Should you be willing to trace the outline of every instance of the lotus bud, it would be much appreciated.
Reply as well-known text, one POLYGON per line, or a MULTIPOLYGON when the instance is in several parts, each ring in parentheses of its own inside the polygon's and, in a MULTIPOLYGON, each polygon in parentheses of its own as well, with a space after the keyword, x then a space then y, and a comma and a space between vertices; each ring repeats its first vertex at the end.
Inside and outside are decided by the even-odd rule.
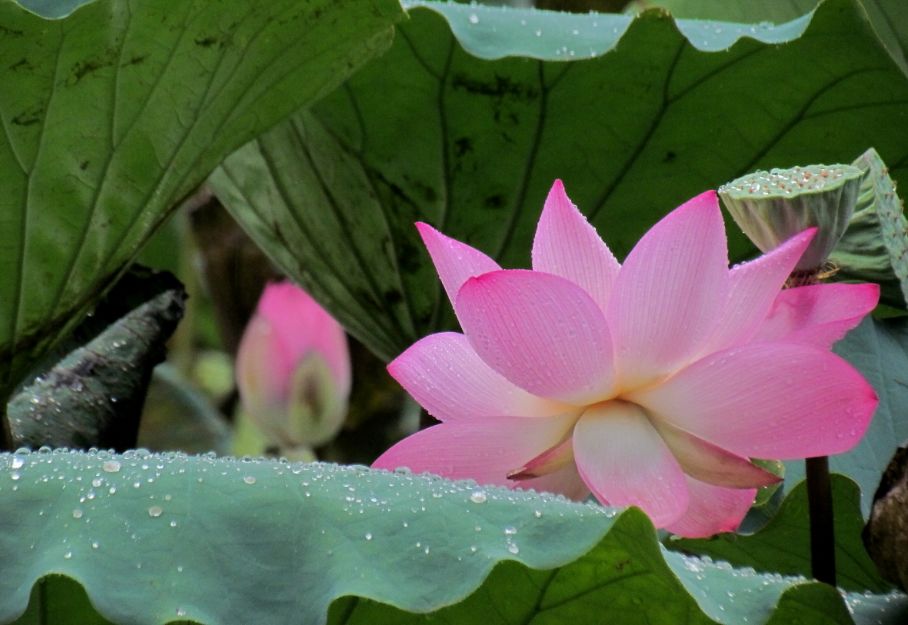
POLYGON ((850 165, 837 164, 833 165, 815 165, 754 172, 721 186, 718 193, 737 224, 764 254, 807 228, 816 227, 818 232, 797 265, 796 270, 805 273, 815 273, 822 268, 833 249, 846 230, 855 206, 862 176, 861 170, 850 165))
POLYGON ((236 371, 238 388, 243 406, 249 417, 269 439, 272 443, 283 449, 323 444, 336 435, 346 415, 351 382, 351 367, 346 337, 341 326, 304 291, 293 284, 285 283, 267 285, 238 348, 236 371))

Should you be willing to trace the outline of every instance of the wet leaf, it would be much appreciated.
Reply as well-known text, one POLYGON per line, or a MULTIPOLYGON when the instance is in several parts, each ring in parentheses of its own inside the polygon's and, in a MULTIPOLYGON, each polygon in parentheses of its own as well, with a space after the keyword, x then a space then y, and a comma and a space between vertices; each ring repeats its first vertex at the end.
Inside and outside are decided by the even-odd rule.
POLYGON ((836 279, 876 282, 882 286, 881 300, 900 309, 908 308, 908 222, 905 218, 903 204, 896 192, 894 183, 885 164, 874 149, 870 149, 852 163, 865 172, 855 210, 847 230, 829 258, 837 268, 836 279))
POLYGON ((616 511, 550 496, 414 475, 332 465, 129 452, 123 455, 58 451, 0 455, 0 556, 5 574, 0 579, 0 623, 9 622, 25 612, 34 583, 53 572, 80 582, 99 614, 116 623, 157 625, 182 618, 207 625, 234 623, 324 623, 330 609, 331 624, 444 623, 502 625, 520 622, 594 624, 607 617, 619 623, 749 623, 810 622, 896 625, 908 617, 908 597, 898 594, 845 593, 801 578, 766 574, 664 550, 651 524, 639 510, 616 511))
POLYGON ((165 358, 165 345, 183 314, 186 295, 180 283, 170 274, 137 269, 119 281, 94 312, 48 360, 59 360, 47 368, 43 368, 12 396, 7 408, 15 445, 36 448, 43 445, 77 447, 108 447, 122 450, 135 447, 141 414, 153 368, 165 358))

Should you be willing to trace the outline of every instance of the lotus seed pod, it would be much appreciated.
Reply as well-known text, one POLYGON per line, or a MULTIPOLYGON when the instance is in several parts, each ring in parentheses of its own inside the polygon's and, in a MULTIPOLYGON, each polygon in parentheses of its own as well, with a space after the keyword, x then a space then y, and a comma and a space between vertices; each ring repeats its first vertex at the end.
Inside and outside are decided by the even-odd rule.
POLYGON ((862 176, 861 170, 850 165, 837 164, 833 165, 815 165, 754 172, 723 185, 718 192, 729 212, 739 226, 761 251, 768 252, 799 232, 811 227, 818 228, 817 234, 797 265, 797 270, 806 272, 818 270, 822 266, 845 231, 854 209, 862 176))

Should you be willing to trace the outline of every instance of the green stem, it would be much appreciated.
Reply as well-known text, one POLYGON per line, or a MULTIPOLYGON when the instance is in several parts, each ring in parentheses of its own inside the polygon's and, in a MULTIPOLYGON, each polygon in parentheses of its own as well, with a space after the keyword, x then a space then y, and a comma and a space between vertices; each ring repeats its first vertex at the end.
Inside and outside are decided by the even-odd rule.
POLYGON ((835 543, 832 496, 828 462, 828 458, 824 456, 805 459, 807 483, 810 526, 811 565, 813 578, 836 587, 835 543))
POLYGON ((10 452, 14 451, 14 441, 8 415, 6 411, 9 394, 0 386, 0 452, 6 451, 10 452))
POLYGON ((0 452, 7 451, 13 451, 13 439, 9 421, 4 412, 0 412, 0 452))

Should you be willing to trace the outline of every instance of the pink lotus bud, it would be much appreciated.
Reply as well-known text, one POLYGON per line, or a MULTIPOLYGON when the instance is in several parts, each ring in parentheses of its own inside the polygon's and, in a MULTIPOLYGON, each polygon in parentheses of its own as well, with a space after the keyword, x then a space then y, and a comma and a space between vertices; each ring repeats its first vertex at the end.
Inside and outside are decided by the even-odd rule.
POLYGON ((331 439, 341 427, 346 414, 351 382, 350 358, 343 328, 304 291, 290 282, 267 285, 238 348, 236 367, 237 382, 243 406, 250 418, 271 441, 283 448, 304 445, 319 445, 331 439))

